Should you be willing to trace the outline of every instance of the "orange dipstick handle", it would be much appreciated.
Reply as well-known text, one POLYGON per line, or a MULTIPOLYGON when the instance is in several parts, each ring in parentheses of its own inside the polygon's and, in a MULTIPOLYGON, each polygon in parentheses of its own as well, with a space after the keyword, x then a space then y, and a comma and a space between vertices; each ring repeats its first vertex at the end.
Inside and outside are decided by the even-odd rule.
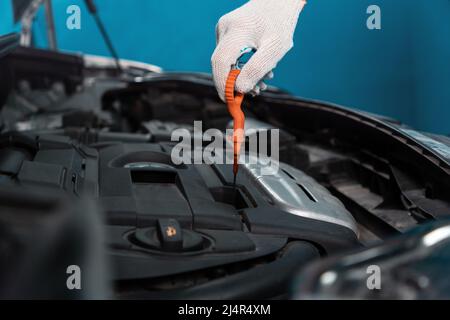
POLYGON ((238 163, 239 155, 241 147, 243 140, 245 117, 244 113, 242 111, 241 106, 244 98, 244 94, 237 92, 235 94, 235 83, 237 78, 240 73, 240 69, 232 69, 230 72, 226 82, 225 92, 225 96, 228 108, 228 110, 232 117, 234 122, 233 131, 233 144, 234 150, 233 171, 234 175, 237 175, 238 169, 238 163))

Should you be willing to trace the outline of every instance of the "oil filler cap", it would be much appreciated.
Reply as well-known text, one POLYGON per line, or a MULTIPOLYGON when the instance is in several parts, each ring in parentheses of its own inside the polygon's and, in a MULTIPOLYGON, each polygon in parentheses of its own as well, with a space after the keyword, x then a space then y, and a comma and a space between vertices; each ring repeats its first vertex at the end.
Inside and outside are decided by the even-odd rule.
POLYGON ((160 241, 162 250, 171 252, 176 251, 183 251, 183 231, 180 226, 177 220, 173 219, 159 219, 157 223, 157 227, 158 237, 160 241))
POLYGON ((156 226, 156 228, 148 228, 136 230, 135 237, 139 244, 144 246, 150 249, 167 252, 187 252, 200 250, 204 248, 204 239, 202 235, 190 230, 182 229, 177 220, 173 219, 158 219, 156 226))

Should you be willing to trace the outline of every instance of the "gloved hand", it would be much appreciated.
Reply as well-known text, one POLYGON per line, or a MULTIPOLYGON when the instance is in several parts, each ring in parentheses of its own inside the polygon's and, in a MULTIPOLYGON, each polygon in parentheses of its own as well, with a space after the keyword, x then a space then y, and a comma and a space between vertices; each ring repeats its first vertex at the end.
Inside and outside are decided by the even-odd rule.
POLYGON ((243 68, 236 82, 236 90, 243 93, 252 92, 256 94, 267 87, 261 82, 264 77, 268 76, 282 58, 293 47, 293 36, 299 15, 306 2, 305 0, 251 0, 239 8, 225 15, 219 20, 216 29, 217 46, 212 57, 212 67, 215 84, 220 98, 224 100, 225 83, 231 67, 239 57, 243 48, 250 47, 258 50, 243 68))

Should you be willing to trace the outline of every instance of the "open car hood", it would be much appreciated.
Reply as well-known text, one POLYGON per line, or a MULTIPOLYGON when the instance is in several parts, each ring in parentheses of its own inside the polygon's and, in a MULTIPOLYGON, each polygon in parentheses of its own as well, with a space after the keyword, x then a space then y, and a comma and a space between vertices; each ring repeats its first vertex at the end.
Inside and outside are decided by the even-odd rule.
POLYGON ((201 119, 204 129, 216 129, 222 133, 231 125, 225 105, 218 97, 210 75, 194 73, 170 73, 132 63, 120 74, 107 63, 88 63, 84 56, 14 46, 10 39, 4 41, 4 54, 0 61, 0 71, 4 78, 0 85, 1 122, 0 143, 0 241, 8 249, 1 252, 1 260, 10 262, 0 269, 0 297, 88 298, 95 297, 170 299, 290 298, 299 270, 328 257, 380 243, 389 246, 390 240, 423 225, 448 218, 450 210, 450 165, 447 155, 448 139, 417 132, 392 120, 328 103, 299 98, 272 87, 261 96, 245 99, 246 139, 259 139, 262 134, 279 130, 279 172, 269 176, 259 175, 264 163, 242 164, 234 190, 231 164, 203 163, 176 163, 171 154, 178 142, 171 139, 178 128, 191 133, 190 142, 203 152, 211 141, 208 136, 196 134, 193 122, 201 119), (48 274, 66 274, 68 261, 83 268, 85 277, 97 280, 80 292, 61 293, 59 277, 48 279, 48 274), (39 268, 27 268, 36 265, 35 257, 41 257, 39 268))

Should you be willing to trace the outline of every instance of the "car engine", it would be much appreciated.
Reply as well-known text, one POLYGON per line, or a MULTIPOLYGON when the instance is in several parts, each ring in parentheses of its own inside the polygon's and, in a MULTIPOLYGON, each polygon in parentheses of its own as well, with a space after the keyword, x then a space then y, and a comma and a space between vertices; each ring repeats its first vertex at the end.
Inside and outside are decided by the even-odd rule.
POLYGON ((167 73, 140 66, 119 74, 114 68, 96 65, 94 57, 57 53, 31 48, 17 47, 0 59, 0 70, 3 79, 0 90, 1 119, 0 152, 0 198, 1 260, 9 262, 0 266, 1 297, 157 299, 223 299, 290 298, 294 290, 295 278, 301 268, 320 259, 381 242, 427 221, 445 217, 449 213, 448 191, 450 170, 448 163, 402 133, 400 124, 390 119, 376 118, 335 106, 295 98, 274 87, 262 95, 246 100, 246 137, 280 128, 280 170, 274 175, 260 176, 264 163, 242 164, 234 190, 231 164, 175 164, 171 155, 174 146, 173 131, 186 129, 203 150, 209 142, 194 133, 194 121, 201 120, 205 129, 216 128, 224 132, 231 124, 225 105, 218 98, 209 75, 189 73, 167 73), (84 291, 65 291, 68 265, 82 269, 84 291))

